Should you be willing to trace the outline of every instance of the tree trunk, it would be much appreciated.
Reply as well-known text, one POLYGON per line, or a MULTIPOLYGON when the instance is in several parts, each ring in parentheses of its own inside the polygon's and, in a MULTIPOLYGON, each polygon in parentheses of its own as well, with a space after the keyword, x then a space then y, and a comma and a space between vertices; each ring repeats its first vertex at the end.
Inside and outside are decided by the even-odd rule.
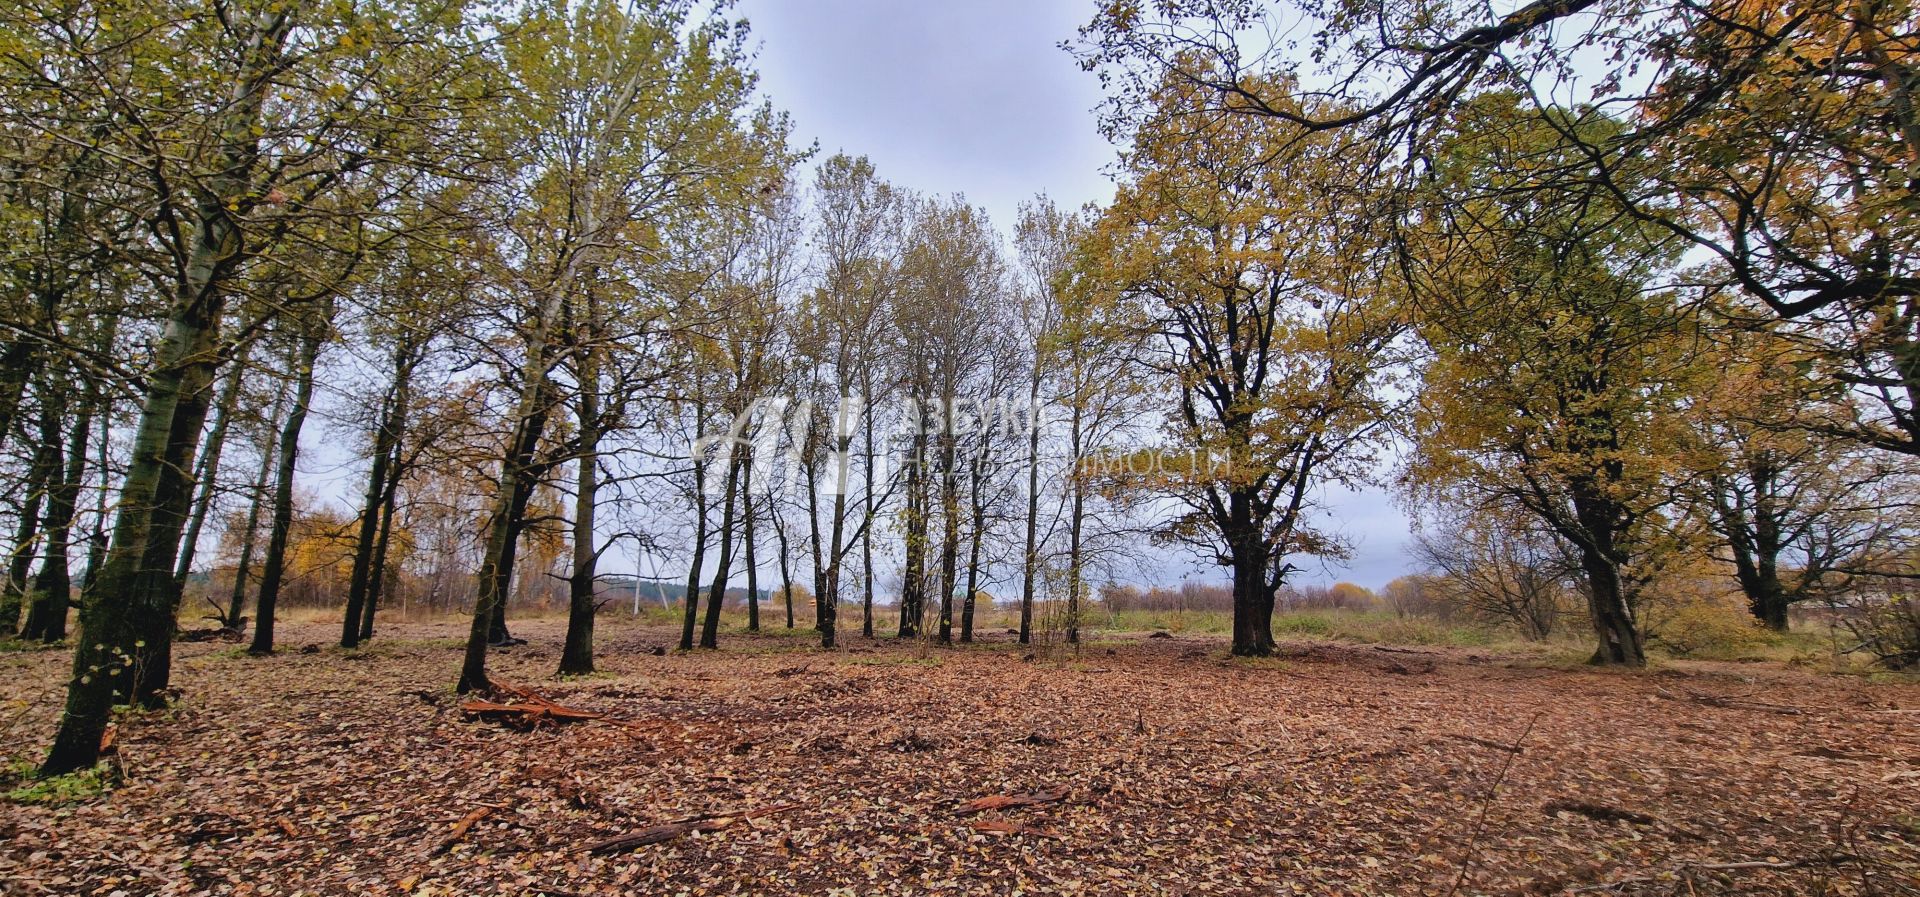
MULTIPOLYGON (((1085 453, 1084 414, 1085 403, 1080 393, 1073 397, 1069 424, 1070 466, 1068 473, 1069 503, 1068 538, 1068 595, 1066 629, 1067 640, 1071 645, 1079 643, 1085 578, 1083 550, 1083 539, 1085 515, 1085 480, 1082 465, 1085 453)), ((1074 383, 1084 383, 1076 368, 1074 383)), ((1271 613, 1271 597, 1269 593, 1267 614, 1271 613)))
POLYGON ((56 384, 45 383, 39 418, 38 439, 25 483, 25 500, 22 504, 4 584, 0 584, 0 635, 12 635, 19 628, 29 573, 35 556, 43 506, 61 474, 61 418, 64 414, 64 390, 56 384))
POLYGON ((0 447, 4 447, 12 433, 13 424, 23 398, 34 367, 35 354, 33 337, 22 334, 7 342, 5 350, 0 352, 0 447))
POLYGON ((284 577, 295 500, 294 489, 300 436, 311 406, 317 358, 327 330, 326 314, 306 322, 297 351, 293 399, 278 439, 279 447, 270 527, 256 604, 256 617, 249 653, 256 656, 268 655, 274 652, 275 621, 278 593, 284 577))
POLYGON ((813 435, 810 427, 808 448, 804 453, 805 482, 807 495, 808 544, 812 562, 815 631, 821 633, 823 647, 830 647, 827 595, 829 590, 828 575, 828 561, 823 552, 825 546, 820 528, 818 452, 818 445, 811 442, 813 435))
MULTIPOLYGON (((223 202, 224 192, 216 188, 200 199, 197 235, 175 302, 155 349, 156 365, 147 379, 140 423, 133 434, 129 466, 122 483, 112 543, 83 604, 71 680, 59 728, 39 775, 51 776, 91 767, 97 759, 118 686, 130 676, 129 664, 141 638, 158 627, 142 624, 170 609, 168 582, 154 583, 155 575, 170 581, 172 557, 156 570, 150 563, 150 547, 159 537, 176 549, 178 532, 168 533, 160 518, 166 505, 181 499, 168 471, 189 470, 200 421, 188 420, 188 397, 207 381, 224 303, 223 282, 240 255, 241 237, 223 202), (179 431, 191 429, 193 438, 183 449, 179 431)), ((262 41, 249 48, 234 99, 222 131, 250 130, 259 115, 259 86, 252 81, 270 66, 285 30, 261 33, 262 41)), ((239 170, 250 169, 254 151, 228 154, 239 170)), ((236 184, 232 196, 247 189, 236 184)))
POLYGON ((396 353, 394 382, 381 407, 375 431, 370 468, 363 501, 363 509, 357 522, 355 548, 350 568, 348 596, 343 615, 341 647, 356 648, 361 638, 362 618, 378 574, 374 563, 385 510, 390 466, 394 461, 396 434, 395 420, 406 387, 407 365, 403 354, 396 353))
POLYGON ((962 605, 960 642, 971 643, 973 639, 977 589, 979 577, 982 545, 985 526, 986 508, 981 491, 984 475, 985 453, 983 436, 983 446, 970 462, 970 488, 969 492, 971 515, 966 585, 962 605))
POLYGON ((1267 568, 1269 561, 1258 547, 1236 551, 1233 560, 1233 636, 1232 653, 1237 656, 1265 657, 1271 655, 1275 646, 1271 630, 1274 596, 1268 585, 1267 568))
POLYGON ((941 451, 941 510, 943 525, 940 564, 939 642, 946 645, 952 642, 954 592, 957 579, 959 532, 958 479, 956 465, 957 436, 953 424, 953 398, 951 394, 943 401, 941 451))
POLYGON ((596 608, 597 549, 595 531, 598 487, 597 468, 600 416, 598 397, 599 384, 593 349, 589 349, 581 356, 576 418, 579 429, 575 506, 573 525, 573 561, 569 584, 569 606, 568 623, 559 670, 561 674, 583 675, 594 672, 593 643, 596 608))
POLYGON ((1621 575, 1621 564, 1614 537, 1616 523, 1621 517, 1619 510, 1596 486, 1575 483, 1572 493, 1575 515, 1584 536, 1579 546, 1582 570, 1587 580, 1590 617, 1599 643, 1590 661, 1597 665, 1645 666, 1643 641, 1626 600, 1621 575))
MULTIPOLYGON (((692 467, 692 494, 694 509, 694 530, 693 549, 683 599, 683 627, 679 649, 685 651, 694 649, 700 591, 700 578, 706 546, 708 505, 705 490, 706 462, 696 455, 692 467)), ((704 409, 696 404, 696 420, 702 419, 704 409)))
POLYGON ((237 406, 251 343, 234 360, 224 379, 215 407, 215 417, 206 437, 202 460, 196 476, 198 491, 185 534, 182 539, 175 569, 175 606, 180 604, 194 563, 198 544, 217 491, 220 464, 232 416, 237 406))
POLYGON ((278 428, 271 426, 272 421, 281 419, 289 393, 287 382, 283 378, 280 382, 268 421, 266 441, 261 447, 261 463, 253 482, 249 509, 241 539, 241 549, 236 565, 234 582, 229 607, 221 624, 227 628, 239 630, 242 626, 247 583, 251 574, 253 555, 256 547, 261 514, 267 500, 269 482, 273 472, 278 444, 278 428))
POLYGON ((700 648, 717 649, 717 632, 730 570, 737 491, 744 452, 737 447, 729 446, 730 453, 724 491, 721 523, 716 535, 718 542, 717 566, 709 593, 700 639, 700 648))
POLYGON ((914 638, 920 634, 925 605, 925 554, 928 522, 927 509, 925 458, 927 443, 924 415, 917 415, 908 471, 903 583, 901 593, 898 638, 914 638))
POLYGON ((1275 585, 1268 575, 1273 558, 1252 511, 1253 499, 1247 490, 1237 489, 1228 492, 1225 510, 1228 515, 1222 530, 1228 546, 1233 582, 1233 634, 1232 653, 1237 656, 1270 657, 1275 647, 1271 629, 1275 585))
POLYGON ((504 614, 525 507, 536 481, 535 455, 550 412, 548 380, 553 334, 561 314, 574 266, 581 262, 577 255, 551 284, 534 316, 526 344, 527 351, 520 394, 513 413, 513 432, 503 457, 489 521, 488 539, 479 575, 477 595, 457 689, 460 694, 492 687, 485 670, 486 651, 496 635, 504 635, 504 614))
MULTIPOLYGON (((387 487, 381 518, 380 530, 377 537, 372 568, 369 577, 368 593, 361 614, 359 640, 363 642, 374 637, 376 615, 384 596, 397 592, 399 571, 388 564, 393 525, 397 506, 398 476, 390 474, 393 478, 387 487)), ((402 613, 406 609, 402 601, 402 613)))
POLYGON ((100 388, 90 383, 87 394, 69 437, 61 482, 50 492, 46 524, 46 551, 33 587, 28 618, 22 633, 22 639, 38 639, 51 645, 66 638, 72 587, 68 568, 71 530, 86 475, 86 455, 95 410, 102 398, 100 388))
POLYGON ((1027 506, 1022 574, 1022 583, 1018 640, 1020 644, 1030 644, 1037 569, 1038 565, 1039 455, 1041 412, 1039 406, 1039 397, 1042 380, 1040 362, 1037 353, 1030 385, 1028 418, 1027 473, 1027 506))
POLYGON ((760 632, 756 546, 755 510, 752 501, 752 468, 750 463, 743 474, 742 502, 744 559, 749 617, 748 629, 753 632, 760 632))
POLYGON ((769 504, 769 519, 774 529, 778 554, 778 571, 782 587, 785 609, 785 629, 792 630, 795 624, 791 573, 789 557, 789 544, 777 503, 769 504))
MULTIPOLYGON (((1716 478, 1714 485, 1716 508, 1734 567, 1735 577, 1755 618, 1772 631, 1785 632, 1788 628, 1788 607, 1794 600, 1779 573, 1779 557, 1787 549, 1780 530, 1780 510, 1773 495, 1779 470, 1761 451, 1746 464, 1753 491, 1750 501, 1728 496, 1733 491, 1725 479, 1716 478)), ((1802 581, 1808 579, 1808 572, 1802 570, 1802 581)))
POLYGON ((871 537, 876 510, 875 503, 875 462, 876 458, 870 365, 866 365, 862 371, 863 391, 862 398, 865 465, 865 487, 863 495, 863 512, 866 522, 860 533, 862 561, 862 638, 874 639, 874 587, 872 547, 871 537))

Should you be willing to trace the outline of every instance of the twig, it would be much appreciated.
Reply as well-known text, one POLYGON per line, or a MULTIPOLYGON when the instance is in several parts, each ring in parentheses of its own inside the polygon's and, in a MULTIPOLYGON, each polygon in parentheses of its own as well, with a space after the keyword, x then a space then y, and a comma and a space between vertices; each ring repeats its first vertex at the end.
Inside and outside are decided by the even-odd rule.
POLYGON ((607 853, 667 841, 689 833, 719 831, 743 821, 798 809, 798 805, 785 804, 757 809, 720 814, 705 814, 649 827, 630 834, 616 837, 591 844, 585 850, 592 853, 607 853))
POLYGON ((438 856, 447 852, 468 833, 475 824, 494 812, 494 806, 483 804, 467 814, 455 823, 450 833, 429 852, 428 857, 438 856))
POLYGON ((1471 867, 1478 842, 1497 791, 1507 775, 1524 742, 1530 734, 1541 714, 1536 712, 1529 720, 1526 726, 1514 742, 1484 798, 1468 841, 1460 869, 1446 896, 1453 897, 1458 891, 1471 867))

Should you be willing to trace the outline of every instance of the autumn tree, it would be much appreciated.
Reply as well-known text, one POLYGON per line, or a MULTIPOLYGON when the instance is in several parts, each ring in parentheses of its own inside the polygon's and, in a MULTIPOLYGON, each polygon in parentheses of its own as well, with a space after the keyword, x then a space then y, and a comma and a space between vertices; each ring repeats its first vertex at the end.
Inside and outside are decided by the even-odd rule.
POLYGON ((1114 87, 1108 125, 1119 129, 1150 114, 1152 93, 1168 77, 1188 85, 1214 109, 1277 121, 1301 135, 1340 129, 1423 156, 1465 102, 1487 93, 1516 93, 1577 163, 1536 170, 1533 180, 1508 188, 1548 194, 1602 197, 1618 213, 1685 246, 1704 263, 1684 280, 1744 308, 1746 317, 1817 348, 1816 377, 1851 394, 1850 401, 1813 406, 1802 426, 1895 454, 1920 454, 1920 262, 1914 238, 1913 166, 1920 157, 1920 107, 1913 98, 1920 44, 1912 7, 1903 4, 1802 1, 1658 4, 1639 0, 1537 0, 1507 7, 1451 0, 1363 0, 1324 16, 1314 4, 1180 0, 1161 4, 1111 3, 1082 31, 1077 53, 1114 87), (1272 43, 1273 26, 1296 13, 1318 23, 1310 61, 1272 43), (1275 85, 1310 62, 1317 63, 1315 97, 1333 105, 1300 106, 1275 85), (1597 78, 1577 55, 1609 61, 1597 78), (1571 96, 1582 102, 1576 110, 1558 108, 1571 96))
POLYGON ((1850 404, 1852 395, 1833 396, 1817 372, 1821 353, 1768 331, 1729 326, 1715 329, 1712 347, 1718 370, 1689 402, 1686 415, 1693 441, 1682 492, 1713 535, 1755 619, 1772 630, 1785 632, 1791 605, 1841 596, 1859 577, 1902 568, 1898 552, 1912 540, 1911 477, 1900 462, 1849 440, 1800 426, 1808 417, 1831 413, 1833 404, 1850 404))
POLYGON ((915 210, 901 263, 901 298, 893 307, 893 322, 902 355, 903 386, 907 395, 905 513, 907 580, 902 593, 900 635, 907 638, 924 632, 921 621, 928 609, 937 611, 937 634, 942 643, 952 640, 961 535, 962 438, 977 426, 979 401, 990 392, 983 349, 995 339, 1004 302, 1005 270, 998 239, 982 211, 957 198, 924 200, 915 210), (938 546, 929 541, 934 522, 940 523, 938 546))
POLYGON ((410 143, 461 104, 448 84, 465 76, 472 44, 464 5, 367 2, 317 7, 253 4, 217 9, 191 4, 109 4, 67 9, 44 17, 22 8, 6 24, 7 79, 32 86, 33 105, 12 107, 16 121, 56 141, 94 146, 114 162, 118 187, 147 223, 151 251, 127 255, 165 298, 164 324, 155 338, 127 474, 122 482, 111 547, 86 596, 66 714, 43 772, 51 775, 91 765, 117 689, 137 669, 133 698, 156 704, 167 683, 175 601, 174 564, 193 489, 191 478, 215 374, 228 351, 221 332, 238 279, 252 262, 271 255, 300 222, 341 213, 327 199, 357 173, 403 159, 418 165, 431 142, 410 143))
POLYGON ((884 506, 888 485, 874 476, 876 399, 885 393, 890 377, 887 321, 891 303, 899 301, 903 198, 878 177, 870 161, 841 154, 827 159, 817 170, 812 194, 816 213, 812 237, 819 281, 793 317, 800 362, 815 372, 804 398, 811 403, 806 466, 803 475, 815 577, 816 624, 824 647, 835 647, 842 581, 855 545, 861 549, 863 592, 862 634, 872 637, 872 524, 884 506), (862 477, 855 477, 856 441, 862 446, 862 477))
POLYGON ((1557 144, 1552 124, 1510 98, 1492 97, 1476 102, 1445 144, 1421 206, 1410 214, 1402 267, 1429 353, 1420 393, 1419 444, 1409 481, 1427 488, 1460 489, 1492 508, 1522 509, 1572 546, 1578 556, 1596 638, 1595 662, 1639 666, 1645 659, 1635 613, 1636 598, 1674 551, 1671 476, 1679 465, 1679 409, 1696 375, 1692 322, 1671 293, 1647 288, 1673 256, 1670 240, 1622 215, 1603 193, 1567 194, 1509 188, 1559 166, 1579 163, 1557 144))
POLYGON ((499 197, 508 209, 507 249, 500 255, 504 277, 518 295, 532 296, 513 325, 520 345, 510 373, 517 384, 499 469, 475 608, 459 685, 461 692, 487 687, 485 653, 512 581, 515 549, 531 490, 560 457, 541 457, 540 444, 562 394, 552 372, 567 355, 562 314, 601 269, 613 266, 621 254, 661 245, 655 215, 677 206, 723 203, 739 204, 775 179, 782 158, 785 123, 764 109, 755 115, 745 31, 721 16, 700 14, 685 0, 661 0, 630 8, 610 2, 529 5, 506 44, 505 67, 518 92, 503 123, 504 158, 512 160, 499 197))
POLYGON ((1141 361, 1171 395, 1167 451, 1136 482, 1177 497, 1187 511, 1166 524, 1163 536, 1192 546, 1233 572, 1235 654, 1270 654, 1274 594, 1292 570, 1291 557, 1339 552, 1337 542, 1311 525, 1314 491, 1321 483, 1351 478, 1382 431, 1391 405, 1382 390, 1402 328, 1392 293, 1381 274, 1374 210, 1366 193, 1345 183, 1358 147, 1338 137, 1300 141, 1260 118, 1212 113, 1193 85, 1170 78, 1154 96, 1155 111, 1138 129, 1125 159, 1126 178, 1099 226, 1091 256, 1112 259, 1106 276, 1119 294, 1137 305, 1153 340, 1141 361))

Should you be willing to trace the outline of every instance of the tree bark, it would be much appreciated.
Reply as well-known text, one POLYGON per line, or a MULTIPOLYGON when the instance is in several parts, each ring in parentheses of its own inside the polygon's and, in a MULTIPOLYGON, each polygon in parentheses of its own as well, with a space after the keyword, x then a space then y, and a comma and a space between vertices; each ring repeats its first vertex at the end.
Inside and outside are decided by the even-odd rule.
POLYGON ((778 571, 781 583, 785 609, 785 628, 791 631, 794 627, 794 607, 788 542, 778 505, 769 504, 769 519, 773 526, 776 537, 776 544, 778 555, 778 571))
MULTIPOLYGON (((1085 379, 1076 360, 1073 374, 1080 395, 1074 396, 1069 420, 1070 442, 1068 549, 1068 602, 1066 636, 1069 643, 1077 644, 1080 639, 1085 586, 1084 539, 1086 480, 1083 468, 1086 451, 1085 416, 1087 403, 1084 399, 1085 379)), ((1268 617, 1271 612, 1271 593, 1268 597, 1268 617)))
POLYGON ((870 364, 862 367, 863 436, 865 460, 865 486, 863 494, 863 513, 867 522, 860 533, 862 561, 862 638, 874 639, 874 572, 871 538, 875 513, 875 463, 876 457, 872 400, 871 368, 870 364))
MULTIPOLYGON (((176 432, 188 428, 197 442, 199 421, 187 420, 187 397, 207 380, 224 301, 223 282, 240 254, 241 235, 219 195, 208 194, 198 202, 199 226, 187 273, 156 347, 156 366, 147 380, 140 422, 133 436, 129 467, 122 483, 112 543, 83 604, 72 678, 59 728, 39 775, 51 776, 91 767, 97 758, 119 683, 127 680, 133 655, 145 646, 136 643, 157 627, 141 624, 170 610, 170 583, 154 583, 155 574, 170 581, 171 560, 156 570, 147 561, 156 536, 177 547, 177 532, 167 534, 160 518, 163 506, 176 500, 165 472, 186 470, 192 465, 191 441, 183 448, 176 432)), ((286 31, 263 29, 246 56, 236 100, 222 131, 250 130, 258 117, 260 85, 286 31)), ((249 169, 257 148, 228 154, 236 169, 249 169)))
POLYGON ((266 440, 261 447, 260 465, 252 484, 249 508, 244 529, 241 535, 241 549, 236 565, 234 583, 229 605, 221 625, 231 629, 240 629, 243 625, 247 582, 250 577, 262 511, 266 504, 279 442, 279 429, 271 423, 281 419, 289 394, 288 382, 281 379, 267 422, 266 440))
POLYGON ((1232 653, 1237 656, 1271 656, 1275 646, 1271 628, 1275 589, 1269 578, 1269 569, 1272 563, 1271 551, 1252 512, 1254 497, 1244 489, 1229 491, 1225 508, 1228 518, 1222 532, 1227 541, 1233 580, 1233 634, 1232 653))
POLYGON ((743 472, 743 484, 741 497, 743 520, 743 544, 749 618, 748 629, 753 632, 760 632, 756 546, 755 511, 752 502, 752 468, 750 463, 743 472))
POLYGON ((69 568, 71 530, 86 475, 86 456, 95 410, 102 400, 101 390, 90 380, 86 396, 68 437, 61 481, 49 494, 49 506, 46 519, 46 548, 41 567, 34 582, 27 621, 22 633, 22 639, 37 639, 50 644, 61 641, 66 637, 72 587, 69 568))
POLYGON ((734 446, 729 446, 730 453, 724 491, 721 523, 716 535, 718 542, 717 566, 709 593, 700 639, 700 648, 717 649, 717 632, 732 560, 732 532, 734 527, 737 491, 744 452, 734 446))
POLYGON ((985 475, 985 442, 990 434, 983 434, 981 449, 971 458, 969 468, 970 473, 969 496, 971 515, 966 585, 962 604, 960 641, 967 644, 973 641, 976 600, 986 516, 986 505, 981 491, 985 475))
POLYGON ((957 435, 954 431, 954 399, 950 391, 943 403, 942 416, 942 437, 940 442, 942 538, 940 560, 939 643, 950 644, 953 640, 954 598, 958 569, 959 524, 958 477, 956 467, 957 435))
POLYGON ((341 647, 356 648, 360 640, 365 608, 380 572, 374 568, 380 533, 386 528, 384 518, 391 466, 394 462, 397 448, 397 418, 405 400, 411 371, 405 346, 395 353, 394 380, 380 408, 373 441, 370 468, 361 513, 357 522, 356 539, 349 577, 349 588, 342 624, 341 647))
POLYGON ((0 584, 0 635, 13 635, 20 625, 22 610, 26 600, 27 580, 36 551, 43 506, 61 474, 61 418, 64 414, 64 390, 53 384, 43 384, 44 395, 41 402, 38 429, 38 440, 24 485, 26 492, 21 508, 4 584, 0 584))
MULTIPOLYGON (((694 515, 694 540, 683 600, 683 627, 679 649, 685 651, 694 649, 700 593, 700 576, 703 565, 707 538, 707 517, 709 508, 705 491, 706 462, 697 451, 692 464, 692 496, 694 515)), ((697 421, 704 418, 704 408, 696 404, 695 413, 697 421)))
POLYGON ((1592 481, 1576 481, 1571 490, 1573 508, 1583 537, 1577 541, 1582 569, 1587 580, 1590 618, 1599 642, 1591 662, 1597 665, 1645 666, 1645 657, 1642 639, 1626 600, 1621 573, 1621 563, 1614 533, 1622 511, 1592 481))
MULTIPOLYGON (((551 411, 548 378, 551 367, 554 335, 576 272, 586 260, 577 252, 548 285, 546 295, 533 315, 527 339, 520 394, 513 413, 513 431, 502 461, 479 579, 479 587, 457 688, 459 694, 492 687, 484 666, 487 650, 496 635, 504 636, 505 609, 525 507, 537 479, 535 465, 537 449, 551 411)), ((591 214, 584 232, 595 230, 591 214)))
POLYGON ((199 469, 196 475, 198 490, 185 534, 182 539, 175 569, 175 606, 180 604, 190 575, 205 522, 213 505, 217 489, 220 464, 231 419, 236 409, 247 363, 251 343, 232 362, 215 404, 215 416, 206 438, 199 469))
POLYGON ((1041 413, 1039 402, 1042 377, 1040 360, 1037 347, 1029 395, 1027 461, 1027 502, 1018 642, 1022 644, 1030 644, 1037 569, 1038 565, 1039 455, 1041 413))
POLYGON ((569 584, 569 605, 568 624, 559 669, 560 674, 584 675, 594 672, 593 644, 596 609, 597 548, 595 535, 598 485, 597 450, 600 434, 599 381, 594 349, 588 348, 580 358, 579 393, 576 404, 579 433, 573 537, 573 561, 569 584))
POLYGON ((920 634, 925 605, 925 556, 928 524, 927 511, 925 457, 928 441, 923 413, 916 416, 908 470, 903 582, 901 596, 898 638, 914 638, 920 634))
POLYGON ((275 618, 279 590, 284 578, 294 509, 294 492, 300 436, 311 406, 317 358, 328 329, 327 315, 319 314, 305 323, 296 352, 294 397, 278 438, 279 447, 269 535, 263 563, 252 639, 248 651, 256 657, 274 652, 275 618))

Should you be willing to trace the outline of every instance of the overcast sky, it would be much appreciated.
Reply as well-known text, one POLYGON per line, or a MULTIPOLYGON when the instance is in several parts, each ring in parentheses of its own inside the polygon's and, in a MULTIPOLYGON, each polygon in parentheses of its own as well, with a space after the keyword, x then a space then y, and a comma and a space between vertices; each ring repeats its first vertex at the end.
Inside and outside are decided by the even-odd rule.
MULTIPOLYGON (((1043 191, 1064 206, 1111 200, 1113 189, 1106 170, 1115 153, 1097 130, 1098 81, 1060 47, 1092 14, 1095 4, 1078 0, 977 0, 943 3, 902 2, 898 0, 741 0, 736 11, 752 23, 763 92, 794 119, 798 144, 817 143, 822 158, 840 151, 871 158, 882 178, 926 194, 960 193, 986 210, 1003 232, 1010 231, 1019 203, 1043 191)), ((1333 496, 1334 519, 1325 522, 1357 544, 1351 565, 1308 564, 1295 581, 1325 583, 1344 578, 1376 589, 1405 570, 1406 517, 1382 490, 1333 496)), ((1171 581, 1193 571, 1183 563, 1167 562, 1158 578, 1171 581)))

